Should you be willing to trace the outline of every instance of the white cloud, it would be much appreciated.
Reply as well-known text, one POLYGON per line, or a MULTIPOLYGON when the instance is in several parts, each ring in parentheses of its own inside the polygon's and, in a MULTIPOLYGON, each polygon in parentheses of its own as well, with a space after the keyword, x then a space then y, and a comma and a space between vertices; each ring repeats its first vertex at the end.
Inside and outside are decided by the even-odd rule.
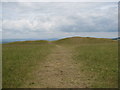
MULTIPOLYGON (((79 34, 87 32, 117 32, 117 8, 117 3, 3 3, 3 23, 4 37, 9 36, 15 38, 21 37, 22 38, 32 37, 31 35, 33 34, 33 38, 41 37, 41 38, 47 36, 45 37, 51 38, 55 35, 52 34, 56 34, 56 36, 57 37, 59 37, 57 34, 60 33, 62 34, 60 36, 65 35, 79 34)), ((85 36, 87 35, 81 34, 85 36)))

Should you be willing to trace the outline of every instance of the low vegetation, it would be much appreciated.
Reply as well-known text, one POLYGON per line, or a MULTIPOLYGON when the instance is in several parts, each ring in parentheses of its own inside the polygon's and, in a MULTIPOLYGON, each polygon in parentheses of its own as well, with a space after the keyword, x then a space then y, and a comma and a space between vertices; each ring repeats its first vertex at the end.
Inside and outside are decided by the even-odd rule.
POLYGON ((44 61, 46 56, 50 53, 51 50, 54 46, 51 44, 49 44, 45 42, 45 43, 42 41, 44 43, 40 44, 42 42, 40 41, 38 42, 37 43, 37 44, 33 42, 31 42, 28 44, 28 42, 22 42, 24 43, 16 42, 8 44, 3 44, 3 48, 2 50, 3 54, 2 59, 3 57, 3 87, 5 88, 9 88, 7 87, 11 88, 16 87, 14 88, 21 86, 19 85, 24 84, 24 81, 26 81, 28 77, 27 78, 27 73, 32 72, 39 64, 40 63, 44 61), (30 44, 32 43, 32 45, 30 44))
POLYGON ((85 80, 90 84, 89 88, 113 88, 117 87, 118 83, 118 45, 116 39, 115 41, 110 39, 101 39, 85 37, 73 37, 71 38, 67 38, 59 40, 48 42, 50 41, 31 41, 17 42, 5 44, 3 44, 3 87, 10 87, 8 88, 18 87, 24 83, 30 77, 27 77, 27 73, 32 71, 35 70, 36 67, 40 65, 40 63, 45 61, 46 56, 49 55, 56 45, 62 46, 68 49, 71 49, 72 53, 72 59, 77 63, 78 63, 80 70, 84 76, 85 80))
POLYGON ((93 44, 81 45, 78 47, 76 47, 74 53, 75 53, 74 57, 74 61, 75 60, 79 63, 81 63, 80 67, 81 71, 85 74, 89 83, 92 83, 91 87, 95 88, 99 87, 100 88, 104 87, 105 88, 109 88, 107 87, 111 88, 118 87, 117 84, 118 86, 118 59, 117 48, 117 44, 115 43, 106 44, 102 43, 104 44, 95 44, 95 45, 93 44))
POLYGON ((79 62, 80 64, 80 69, 85 76, 85 80, 87 80, 87 82, 91 85, 88 87, 95 88, 103 88, 101 87, 107 88, 111 88, 118 87, 118 42, 115 40, 107 39, 103 38, 99 38, 81 37, 74 37, 72 38, 67 38, 56 41, 53 42, 60 45, 61 45, 73 50, 73 60, 76 60, 78 64, 79 62))

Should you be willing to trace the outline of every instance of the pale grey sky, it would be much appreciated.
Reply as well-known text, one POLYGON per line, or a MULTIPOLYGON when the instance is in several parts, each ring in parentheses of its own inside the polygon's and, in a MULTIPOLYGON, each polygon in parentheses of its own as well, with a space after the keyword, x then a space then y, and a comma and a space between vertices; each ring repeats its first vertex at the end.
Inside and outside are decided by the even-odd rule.
POLYGON ((44 2, 34 2, 28 3, 30 2, 6 2, 2 3, 2 8, 3 12, 0 12, 3 16, 3 38, 5 39, 14 38, 37 38, 41 39, 48 38, 60 38, 72 36, 98 37, 109 38, 117 37, 118 29, 118 3, 116 2, 90 2, 92 3, 84 2, 86 3, 81 2, 77 3, 77 2, 72 3, 72 2, 51 3, 47 2, 43 3, 44 2))

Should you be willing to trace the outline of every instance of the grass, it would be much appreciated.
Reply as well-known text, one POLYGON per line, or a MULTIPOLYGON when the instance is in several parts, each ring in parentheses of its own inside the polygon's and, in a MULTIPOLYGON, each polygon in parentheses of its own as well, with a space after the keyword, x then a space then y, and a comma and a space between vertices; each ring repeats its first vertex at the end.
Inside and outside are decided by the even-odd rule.
POLYGON ((81 45, 85 45, 94 44, 94 45, 98 44, 102 45, 100 44, 106 44, 104 43, 108 44, 117 42, 114 40, 101 38, 97 38, 83 37, 69 37, 71 38, 66 38, 54 41, 53 42, 53 43, 67 47, 73 48, 81 45))
POLYGON ((69 49, 73 50, 73 58, 79 65, 81 71, 84 77, 84 81, 85 79, 90 86, 88 87, 90 88, 113 88, 118 87, 118 45, 117 41, 116 41, 109 39, 99 38, 81 37, 73 37, 71 38, 67 38, 56 41, 53 42, 55 43, 64 46, 69 49))
POLYGON ((74 55, 74 60, 75 60, 79 63, 81 63, 80 68, 84 74, 85 74, 87 78, 85 79, 92 85, 89 87, 96 88, 114 88, 119 86, 117 86, 118 84, 118 52, 117 43, 111 43, 107 44, 101 43, 103 44, 91 44, 81 45, 75 48, 74 55))
POLYGON ((43 43, 45 44, 38 44, 42 42, 38 41, 40 42, 38 43, 37 44, 33 42, 32 45, 27 43, 25 44, 21 43, 17 43, 3 44, 3 48, 2 53, 3 51, 3 58, 2 56, 3 60, 3 88, 16 88, 20 86, 20 85, 25 83, 24 82, 27 78, 28 80, 27 73, 34 71, 33 70, 38 66, 40 62, 44 61, 45 57, 49 54, 51 50, 54 46, 51 44, 46 43, 48 44, 43 43))
POLYGON ((26 80, 30 78, 27 75, 28 73, 33 71, 42 62, 44 62, 47 55, 49 55, 54 48, 56 44, 59 45, 60 45, 72 50, 73 60, 77 62, 82 73, 86 81, 90 84, 89 88, 113 88, 117 87, 118 81, 118 52, 117 41, 115 41, 108 39, 100 39, 85 37, 74 37, 70 38, 67 38, 55 41, 53 41, 49 42, 44 40, 40 41, 25 41, 3 44, 2 53, 3 51, 2 59, 3 57, 3 88, 16 88, 20 86, 25 83, 26 80))

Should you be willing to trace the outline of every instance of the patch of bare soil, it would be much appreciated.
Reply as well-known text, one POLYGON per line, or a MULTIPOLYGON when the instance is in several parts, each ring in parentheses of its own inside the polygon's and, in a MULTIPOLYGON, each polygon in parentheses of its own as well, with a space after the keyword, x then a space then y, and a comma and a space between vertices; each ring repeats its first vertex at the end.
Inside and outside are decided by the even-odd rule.
POLYGON ((36 70, 31 74, 29 75, 33 75, 32 76, 31 80, 29 80, 25 83, 23 84, 25 85, 21 87, 34 88, 86 88, 87 86, 83 78, 84 77, 81 73, 79 66, 73 59, 72 61, 72 50, 66 48, 62 46, 56 45, 56 47, 52 52, 51 54, 47 56, 45 62, 41 64, 40 65, 38 69, 36 70))

